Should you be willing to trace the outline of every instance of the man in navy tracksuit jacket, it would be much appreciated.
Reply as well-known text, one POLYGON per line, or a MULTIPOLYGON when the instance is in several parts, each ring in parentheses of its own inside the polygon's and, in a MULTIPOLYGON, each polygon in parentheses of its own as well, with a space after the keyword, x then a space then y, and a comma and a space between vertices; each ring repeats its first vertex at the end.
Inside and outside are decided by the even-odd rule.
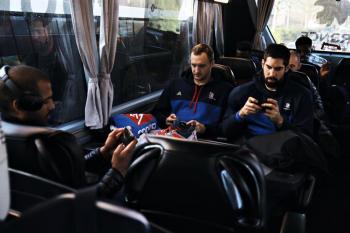
POLYGON ((266 49, 262 63, 263 71, 260 75, 250 82, 235 88, 229 95, 228 106, 222 126, 223 132, 226 137, 236 139, 242 136, 248 137, 259 135, 264 135, 287 129, 294 129, 311 136, 313 131, 313 108, 311 92, 299 84, 288 79, 288 66, 290 53, 284 45, 272 44, 266 49))
POLYGON ((168 87, 164 90, 156 107, 153 112, 160 127, 165 127, 172 124, 173 121, 177 119, 181 121, 185 121, 189 124, 194 125, 199 136, 213 138, 217 136, 218 125, 222 118, 226 107, 227 97, 233 87, 229 82, 221 80, 215 72, 211 72, 214 62, 212 49, 208 45, 202 44, 198 44, 192 48, 191 55, 191 71, 184 72, 181 78, 172 81, 168 87))

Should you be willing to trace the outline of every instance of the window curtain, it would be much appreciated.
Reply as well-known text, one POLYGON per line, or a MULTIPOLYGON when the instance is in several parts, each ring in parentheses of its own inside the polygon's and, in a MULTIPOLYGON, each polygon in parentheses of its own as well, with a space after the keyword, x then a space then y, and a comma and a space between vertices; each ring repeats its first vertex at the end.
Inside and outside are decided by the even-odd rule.
POLYGON ((85 108, 85 124, 92 129, 99 129, 108 124, 108 119, 111 111, 113 98, 113 87, 110 78, 110 73, 114 64, 117 43, 118 23, 118 12, 119 2, 116 0, 103 0, 103 4, 101 16, 100 37, 100 57, 98 52, 96 38, 92 5, 92 0, 70 0, 71 7, 73 28, 75 33, 78 48, 88 82, 88 87, 87 98, 85 108))
POLYGON ((56 43, 57 43, 58 56, 60 63, 64 68, 67 73, 67 82, 65 86, 61 104, 61 105, 55 107, 60 109, 58 122, 66 122, 73 119, 76 119, 83 114, 84 110, 86 95, 84 88, 85 84, 83 78, 83 69, 74 37, 70 29, 71 27, 70 23, 67 19, 67 22, 63 21, 57 21, 58 35, 60 35, 57 39, 56 43))
POLYGON ((262 33, 266 26, 272 10, 274 4, 274 0, 258 0, 257 16, 256 23, 256 33, 254 38, 253 47, 255 49, 260 50, 264 50, 266 47, 266 43, 262 33))
POLYGON ((204 43, 209 45, 215 49, 219 56, 222 56, 224 53, 224 43, 223 30, 222 13, 222 9, 220 4, 201 1, 195 0, 194 5, 193 28, 193 44, 204 43), (215 45, 213 44, 215 35, 215 45))

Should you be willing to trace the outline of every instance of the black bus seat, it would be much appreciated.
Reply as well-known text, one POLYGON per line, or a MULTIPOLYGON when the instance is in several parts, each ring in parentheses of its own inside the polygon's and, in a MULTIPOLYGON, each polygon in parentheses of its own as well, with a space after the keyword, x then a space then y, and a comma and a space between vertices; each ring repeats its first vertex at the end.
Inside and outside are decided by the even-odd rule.
POLYGON ((263 172, 259 162, 249 152, 236 145, 209 141, 188 141, 160 136, 146 135, 147 142, 138 146, 134 153, 135 159, 131 165, 126 176, 125 188, 127 203, 140 210, 154 222, 172 231, 193 232, 199 229, 203 232, 228 232, 236 227, 251 229, 262 229, 265 225, 265 181, 263 172), (170 222, 178 222, 174 225, 170 222))
POLYGON ((5 233, 18 232, 33 232, 42 233, 46 232, 57 233, 66 232, 64 233, 84 232, 103 233, 111 232, 126 233, 133 232, 144 233, 149 232, 150 226, 148 222, 143 215, 132 210, 105 202, 92 200, 91 204, 89 199, 77 198, 77 194, 69 193, 55 198, 39 205, 25 212, 23 212, 20 218, 10 221, 3 232, 5 233), (85 208, 90 210, 89 211, 83 212, 85 208))
POLYGON ((232 57, 220 57, 216 63, 228 66, 229 66, 235 75, 235 78, 238 85, 242 84, 243 83, 251 81, 254 76, 255 76, 256 72, 256 67, 253 61, 249 59, 244 58, 232 57))
MULTIPOLYGON (((327 109, 327 102, 324 104, 318 90, 314 90, 316 86, 312 87, 310 84, 311 78, 310 80, 307 73, 300 72, 290 72, 289 77, 294 81, 311 91, 313 99, 314 125, 314 131, 313 138, 315 142, 319 145, 326 156, 334 158, 338 157, 339 151, 339 144, 335 136, 333 135, 332 131, 331 121, 333 117, 328 113, 330 113, 327 109)), ((338 110, 337 114, 343 110, 338 110)))
POLYGON ((225 65, 219 64, 214 64, 212 68, 212 72, 218 74, 218 76, 220 76, 222 80, 228 81, 230 83, 234 86, 236 86, 236 81, 235 76, 233 72, 230 67, 225 65))
POLYGON ((84 164, 83 154, 80 147, 78 147, 74 136, 66 132, 50 128, 26 126, 3 122, 3 128, 5 135, 9 160, 9 167, 23 171, 49 179, 72 187, 79 187, 85 185, 84 164))
POLYGON ((342 58, 338 64, 336 65, 333 76, 331 82, 332 84, 339 85, 343 85, 350 86, 350 81, 349 77, 350 71, 350 58, 342 58))
MULTIPOLYGON (((230 66, 226 65, 218 64, 214 64, 212 67, 212 74, 224 81, 226 81, 230 83, 234 86, 236 86, 236 80, 234 72, 231 70, 230 66)), ((186 75, 192 72, 190 66, 183 71, 181 75, 186 75)))
POLYGON ((20 212, 22 212, 35 206, 45 201, 57 196, 61 194, 67 193, 76 192, 76 190, 67 186, 60 184, 44 178, 21 171, 9 168, 10 181, 11 197, 11 209, 20 212))
POLYGON ((305 73, 310 79, 317 88, 318 89, 319 89, 320 83, 319 77, 319 73, 317 69, 314 65, 302 63, 299 71, 305 73))

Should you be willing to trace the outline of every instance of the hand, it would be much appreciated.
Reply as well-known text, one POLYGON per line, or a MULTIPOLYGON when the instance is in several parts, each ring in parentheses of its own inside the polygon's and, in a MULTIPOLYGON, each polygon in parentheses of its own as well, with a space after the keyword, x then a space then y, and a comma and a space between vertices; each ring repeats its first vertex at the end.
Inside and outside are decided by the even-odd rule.
POLYGON ((102 157, 106 158, 107 159, 111 157, 113 152, 114 151, 119 143, 119 139, 122 134, 124 130, 123 128, 117 128, 110 132, 105 142, 104 146, 101 147, 100 150, 102 157))
POLYGON ((172 124, 176 119, 177 118, 175 114, 174 115, 173 113, 169 115, 166 119, 166 125, 171 126, 169 125, 173 125, 172 124))
POLYGON ((270 118, 278 127, 281 127, 283 123, 283 119, 284 120, 280 113, 278 103, 276 100, 269 98, 268 98, 266 103, 264 103, 263 102, 262 107, 265 107, 265 111, 264 114, 270 118))
POLYGON ((114 150, 111 161, 112 168, 116 169, 117 170, 118 170, 124 177, 128 169, 130 160, 132 156, 131 156, 134 149, 137 143, 137 140, 135 139, 132 141, 126 146, 123 144, 119 144, 115 150, 114 150))
POLYGON ((196 132, 203 134, 206 130, 206 129, 205 125, 195 120, 191 120, 189 121, 185 124, 190 125, 196 126, 195 127, 196 132))
POLYGON ((330 62, 326 62, 328 63, 323 64, 320 69, 320 77, 323 78, 327 78, 328 75, 330 71, 330 62))
POLYGON ((241 118, 244 118, 249 115, 254 114, 261 110, 261 108, 258 102, 258 100, 252 97, 249 97, 245 104, 238 113, 241 118))

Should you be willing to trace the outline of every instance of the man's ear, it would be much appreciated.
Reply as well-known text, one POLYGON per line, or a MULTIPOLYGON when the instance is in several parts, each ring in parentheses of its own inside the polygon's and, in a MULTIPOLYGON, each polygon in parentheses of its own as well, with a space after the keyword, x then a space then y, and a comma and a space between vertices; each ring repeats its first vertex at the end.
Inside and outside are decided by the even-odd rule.
POLYGON ((265 60, 263 58, 261 62, 262 67, 264 67, 265 60))
POLYGON ((16 99, 11 102, 11 107, 12 111, 16 114, 21 113, 22 111, 19 106, 18 104, 18 100, 16 99))

